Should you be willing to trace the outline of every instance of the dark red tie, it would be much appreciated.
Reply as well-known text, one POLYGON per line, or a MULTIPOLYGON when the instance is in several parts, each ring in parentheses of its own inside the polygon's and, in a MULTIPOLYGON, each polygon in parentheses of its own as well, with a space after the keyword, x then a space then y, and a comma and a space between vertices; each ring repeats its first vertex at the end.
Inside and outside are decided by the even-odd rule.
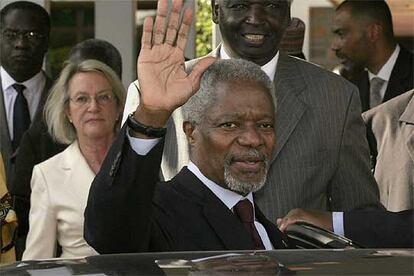
POLYGON ((265 249, 265 248, 257 230, 254 224, 253 207, 251 203, 248 199, 246 199, 239 201, 234 207, 234 211, 235 213, 240 219, 243 223, 248 232, 251 236, 255 246, 255 249, 259 250, 261 249, 265 249))
POLYGON ((16 83, 11 86, 16 90, 17 94, 18 93, 14 104, 13 121, 13 149, 16 150, 20 143, 21 138, 30 125, 31 120, 27 101, 23 93, 26 88, 25 86, 21 84, 16 83))

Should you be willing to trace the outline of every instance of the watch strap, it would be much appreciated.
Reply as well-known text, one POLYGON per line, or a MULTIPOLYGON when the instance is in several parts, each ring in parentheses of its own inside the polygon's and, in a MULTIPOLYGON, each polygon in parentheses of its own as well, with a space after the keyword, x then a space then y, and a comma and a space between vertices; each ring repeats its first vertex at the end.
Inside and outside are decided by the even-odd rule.
POLYGON ((136 112, 129 114, 127 120, 127 124, 129 128, 138 133, 144 134, 145 135, 149 137, 159 138, 165 136, 167 129, 165 128, 157 128, 150 126, 145 125, 139 122, 134 118, 134 114, 136 112))

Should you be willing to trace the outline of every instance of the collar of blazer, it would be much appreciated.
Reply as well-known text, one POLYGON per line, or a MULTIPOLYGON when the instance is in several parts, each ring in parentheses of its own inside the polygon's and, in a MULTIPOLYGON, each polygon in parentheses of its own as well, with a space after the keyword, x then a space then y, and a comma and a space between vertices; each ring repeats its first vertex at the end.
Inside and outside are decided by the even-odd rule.
POLYGON ((411 98, 408 103, 406 108, 402 114, 399 120, 401 122, 405 123, 403 127, 412 130, 408 132, 407 143, 408 153, 409 151, 410 156, 414 163, 414 90, 411 90, 411 98))
POLYGON ((388 100, 393 98, 399 95, 412 88, 414 76, 413 78, 413 69, 414 55, 403 47, 401 46, 400 52, 395 63, 390 76, 387 87, 386 92, 385 90, 384 100, 388 100))
POLYGON ((306 100, 302 96, 302 94, 305 90, 307 85, 306 80, 303 75, 303 68, 299 67, 298 63, 305 62, 292 57, 287 56, 286 54, 280 53, 279 59, 276 72, 274 86, 275 84, 275 91, 277 102, 277 106, 275 130, 277 145, 273 154, 272 162, 275 160, 305 112, 307 108, 306 100))
POLYGON ((410 93, 410 98, 406 107, 399 120, 408 124, 414 124, 414 89, 410 91, 412 92, 407 92, 410 93))
POLYGON ((241 250, 250 250, 255 247, 249 235, 245 229, 244 226, 227 206, 208 189, 196 176, 185 167, 172 180, 176 190, 177 190, 185 197, 194 202, 193 203, 201 206, 204 217, 209 223, 214 232, 220 239, 226 249, 232 249, 237 248, 241 250))
POLYGON ((58 170, 62 172, 62 182, 64 187, 70 187, 67 189, 75 194, 80 201, 82 205, 80 206, 86 206, 90 186, 95 176, 95 175, 89 166, 86 160, 80 150, 77 141, 75 141, 66 149, 61 153, 61 159, 59 163, 60 170, 58 170))
MULTIPOLYGON (((242 250, 251 250, 254 246, 250 236, 245 230, 244 226, 240 221, 226 205, 218 198, 192 173, 185 167, 180 172, 173 180, 177 190, 192 201, 202 206, 203 213, 206 219, 219 237, 226 249, 238 248, 242 250)), ((266 219, 255 203, 256 218, 265 227, 271 242, 275 248, 286 248, 288 244, 281 243, 282 238, 280 233, 275 226, 266 219)))

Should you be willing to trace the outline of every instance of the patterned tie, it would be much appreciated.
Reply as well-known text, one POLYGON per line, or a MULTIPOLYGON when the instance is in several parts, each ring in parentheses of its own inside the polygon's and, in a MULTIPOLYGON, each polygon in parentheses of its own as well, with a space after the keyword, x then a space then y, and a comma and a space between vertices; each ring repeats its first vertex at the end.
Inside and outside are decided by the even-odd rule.
POLYGON ((11 86, 17 91, 17 96, 14 104, 13 123, 13 150, 16 150, 20 143, 21 138, 30 125, 31 120, 27 101, 24 96, 23 91, 27 88, 21 84, 16 83, 11 86))
POLYGON ((370 82, 370 108, 372 108, 382 103, 382 98, 380 92, 380 91, 382 87, 385 82, 386 81, 378 77, 374 77, 370 82))
POLYGON ((265 248, 260 237, 258 232, 254 224, 253 209, 253 207, 251 203, 248 199, 245 199, 240 201, 235 205, 234 210, 235 213, 240 219, 243 223, 248 232, 251 236, 255 246, 255 249, 260 250, 265 248))

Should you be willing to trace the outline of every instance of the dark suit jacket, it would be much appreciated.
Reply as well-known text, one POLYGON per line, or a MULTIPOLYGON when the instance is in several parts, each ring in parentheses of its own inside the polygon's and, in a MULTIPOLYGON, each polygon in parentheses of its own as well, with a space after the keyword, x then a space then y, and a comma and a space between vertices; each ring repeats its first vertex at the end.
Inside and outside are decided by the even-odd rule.
POLYGON ((393 212, 378 210, 344 212, 344 224, 345 236, 364 246, 374 248, 397 248, 414 247, 414 209, 397 212, 393 212))
MULTIPOLYGON (((0 149, 2 153, 5 164, 6 174, 8 181, 7 185, 10 192, 12 180, 15 175, 14 169, 15 157, 20 147, 14 152, 12 148, 12 142, 10 138, 7 121, 6 112, 4 105, 4 101, 2 88, 0 84, 0 90, 1 94, 0 101, 0 149)), ((37 109, 36 114, 33 120, 32 125, 42 117, 43 108, 47 98, 49 90, 52 85, 52 80, 46 76, 46 81, 37 109)), ((1 78, 0 81, 1 84, 1 78)))
MULTIPOLYGON (((413 88, 414 88, 414 55, 406 49, 402 47, 398 56, 390 77, 388 85, 384 97, 383 102, 385 102, 413 88)), ((356 84, 359 89, 362 107, 362 111, 364 112, 370 109, 369 104, 369 91, 370 85, 369 80, 368 73, 369 72, 365 71, 357 81, 356 84)))
MULTIPOLYGON (((159 173, 164 140, 161 142, 145 156, 139 156, 131 148, 125 134, 125 127, 108 154, 101 169, 91 186, 88 202, 85 212, 85 229, 84 233, 86 241, 100 253, 163 251, 216 250, 254 250, 254 245, 248 233, 239 219, 206 187, 185 166, 170 182, 157 182, 159 173)), ((257 207, 256 216, 266 229, 274 248, 288 248, 287 240, 277 227, 265 218, 257 207)))

